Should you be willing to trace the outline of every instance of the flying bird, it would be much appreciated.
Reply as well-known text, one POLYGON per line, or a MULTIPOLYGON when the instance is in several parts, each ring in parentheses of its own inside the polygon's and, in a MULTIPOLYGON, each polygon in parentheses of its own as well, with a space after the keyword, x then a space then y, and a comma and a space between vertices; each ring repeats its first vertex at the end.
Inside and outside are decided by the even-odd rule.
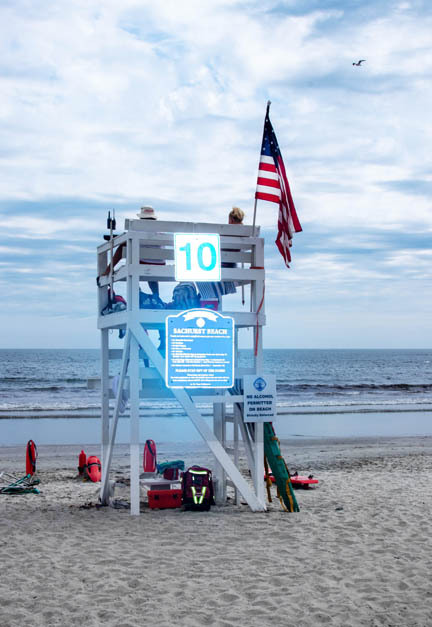
POLYGON ((361 66, 362 62, 364 62, 367 60, 361 59, 356 63, 354 62, 351 64, 354 66, 361 66))

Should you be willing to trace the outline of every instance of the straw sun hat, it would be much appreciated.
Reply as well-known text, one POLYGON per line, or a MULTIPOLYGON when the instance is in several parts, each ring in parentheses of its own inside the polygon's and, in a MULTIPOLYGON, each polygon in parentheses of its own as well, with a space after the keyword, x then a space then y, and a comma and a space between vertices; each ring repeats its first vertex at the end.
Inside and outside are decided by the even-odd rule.
POLYGON ((141 219, 150 219, 155 220, 157 219, 154 208, 150 206, 145 206, 141 207, 140 211, 141 212, 136 215, 141 219))

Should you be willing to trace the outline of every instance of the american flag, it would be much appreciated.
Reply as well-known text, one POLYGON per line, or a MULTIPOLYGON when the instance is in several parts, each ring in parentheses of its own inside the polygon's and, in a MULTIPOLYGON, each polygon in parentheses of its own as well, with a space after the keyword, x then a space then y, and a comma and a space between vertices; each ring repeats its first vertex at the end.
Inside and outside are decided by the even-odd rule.
POLYGON ((278 229, 278 234, 275 242, 288 267, 291 260, 290 249, 294 233, 303 231, 298 219, 287 178, 283 161, 274 130, 269 118, 269 107, 268 105, 265 119, 263 137, 255 198, 279 204, 278 229))

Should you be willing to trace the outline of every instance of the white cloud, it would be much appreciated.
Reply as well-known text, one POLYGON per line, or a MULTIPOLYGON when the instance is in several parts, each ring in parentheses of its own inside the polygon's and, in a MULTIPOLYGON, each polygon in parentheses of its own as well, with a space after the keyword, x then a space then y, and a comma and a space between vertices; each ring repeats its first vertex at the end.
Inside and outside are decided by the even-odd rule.
MULTIPOLYGON (((16 270, 26 279, 31 269, 41 278, 40 288, 46 290, 55 279, 63 299, 61 276, 76 287, 81 266, 81 283, 94 282, 94 271, 85 253, 101 241, 106 209, 116 206, 119 229, 143 202, 154 204, 161 218, 225 222, 228 209, 235 203, 246 209, 248 224, 252 221, 253 201, 265 103, 272 100, 271 114, 306 237, 295 239, 293 253, 296 260, 288 279, 297 291, 319 290, 322 276, 329 300, 354 288, 360 294, 397 276, 399 264, 428 280, 428 253, 405 248, 359 269, 358 260, 338 252, 341 238, 348 237, 354 249, 364 250, 396 232, 420 235, 432 231, 431 197, 420 186, 429 177, 432 128, 429 122, 432 64, 430 11, 408 2, 364 5, 359 12, 346 3, 332 3, 332 10, 311 11, 295 0, 284 5, 230 0, 151 3, 121 2, 18 2, 0 7, 0 118, 1 150, 0 210, 10 239, 0 249, 3 264, 16 257, 16 270), (321 231, 329 240, 329 254, 303 252, 308 230, 321 231), (66 212, 52 209, 54 199, 78 199, 66 212), (37 240, 37 268, 30 263, 32 238, 37 240), (367 60, 361 68, 351 66, 359 57, 367 60), (413 181, 411 190, 398 183, 413 181)), ((286 283, 286 271, 269 256, 269 294, 277 294, 286 283)), ((259 202, 258 222, 274 230, 278 207, 259 202)), ((62 307, 58 298, 51 305, 62 307)))
POLYGON ((431 268, 432 262, 432 249, 427 249, 425 250, 400 250, 390 254, 388 259, 384 263, 390 267, 394 266, 401 269, 402 273, 405 269, 405 271, 413 272, 424 275, 426 271, 426 275, 430 280, 432 277, 432 272, 431 268))
POLYGON ((46 218, 24 215, 22 216, 8 217, 8 228, 12 230, 17 238, 27 238, 52 239, 54 235, 60 236, 69 233, 79 234, 79 238, 82 240, 81 233, 84 239, 86 232, 96 232, 100 231, 100 223, 96 219, 64 218, 60 215, 55 219, 46 218))
POLYGON ((14 255, 12 256, 27 255, 31 253, 32 252, 28 249, 10 246, 0 246, 0 255, 14 255))

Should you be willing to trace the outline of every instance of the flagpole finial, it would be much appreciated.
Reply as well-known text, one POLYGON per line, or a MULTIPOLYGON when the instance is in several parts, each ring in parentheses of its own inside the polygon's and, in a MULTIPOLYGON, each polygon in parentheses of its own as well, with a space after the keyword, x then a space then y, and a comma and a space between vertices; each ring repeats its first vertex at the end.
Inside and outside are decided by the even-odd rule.
POLYGON ((269 113, 269 110, 271 103, 270 99, 269 101, 268 99, 267 104, 266 115, 270 114, 269 113))

